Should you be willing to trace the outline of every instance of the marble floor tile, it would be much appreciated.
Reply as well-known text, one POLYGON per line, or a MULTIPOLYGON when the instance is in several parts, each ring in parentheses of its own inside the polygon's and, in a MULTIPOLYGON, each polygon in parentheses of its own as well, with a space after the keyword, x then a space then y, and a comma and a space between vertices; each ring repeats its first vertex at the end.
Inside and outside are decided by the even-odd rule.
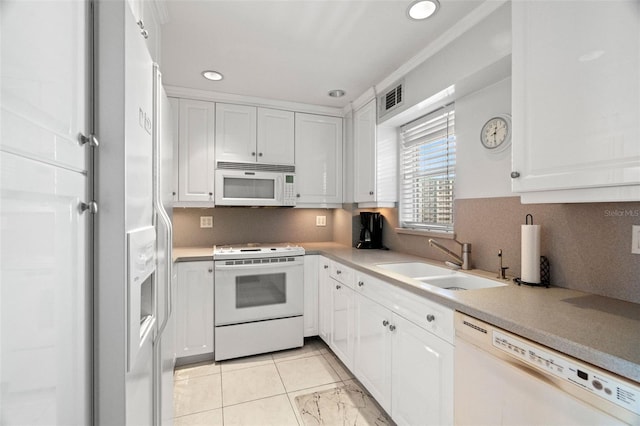
POLYGON ((279 372, 287 392, 290 392, 302 389, 309 388, 331 383, 340 382, 341 380, 339 376, 331 366, 327 360, 321 355, 314 356, 296 359, 289 359, 282 361, 276 360, 276 366, 279 372))
POLYGON ((174 419, 174 426, 223 426, 223 415, 222 410, 220 407, 219 409, 211 410, 189 415, 178 417, 174 419))
POLYGON ((311 388, 304 389, 287 393, 287 395, 294 409, 295 414, 299 424, 304 426, 304 422, 295 400, 296 396, 301 396, 316 392, 322 392, 328 390, 333 389, 339 386, 345 385, 341 382, 337 382, 329 384, 311 388))
POLYGON ((174 380, 181 380, 195 377, 208 375, 213 374, 219 374, 221 371, 221 364, 214 362, 212 359, 211 361, 201 362, 202 363, 191 364, 179 367, 174 371, 174 380))
POLYGON ((221 362, 221 372, 227 372, 269 364, 273 364, 273 359, 271 354, 265 354, 259 355, 238 358, 221 362))
POLYGON ((319 355, 321 347, 319 345, 314 339, 310 341, 306 341, 303 347, 297 348, 275 352, 272 354, 274 361, 279 362, 277 361, 296 359, 312 356, 319 355))
POLYGON ((221 376, 219 373, 210 375, 197 377, 181 380, 176 380, 174 384, 174 415, 177 417, 189 414, 197 413, 222 407, 221 376))
POLYGON ((264 365, 227 372, 222 373, 222 392, 223 402, 225 407, 231 405, 286 393, 285 388, 274 363, 264 365))
POLYGON ((330 352, 321 353, 331 366, 337 373, 341 380, 345 381, 346 380, 353 379, 354 377, 351 373, 337 357, 333 353, 329 351, 330 352))
POLYGON ((382 426, 387 425, 393 425, 393 423, 370 395, 354 384, 350 384, 332 389, 300 396, 295 398, 296 405, 299 409, 305 426, 326 425, 382 426))
POLYGON ((298 426, 298 422, 295 413, 294 408, 285 394, 271 397, 235 405, 223 408, 224 426, 298 426))

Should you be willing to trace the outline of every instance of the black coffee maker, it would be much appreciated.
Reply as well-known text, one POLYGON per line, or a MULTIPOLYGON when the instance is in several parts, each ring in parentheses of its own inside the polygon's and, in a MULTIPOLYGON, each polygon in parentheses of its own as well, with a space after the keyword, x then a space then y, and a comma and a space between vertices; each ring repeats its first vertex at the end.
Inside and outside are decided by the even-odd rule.
POLYGON ((380 213, 374 212, 361 212, 360 214, 361 228, 359 240, 356 246, 359 249, 379 249, 383 248, 382 243, 382 235, 383 217, 380 213))

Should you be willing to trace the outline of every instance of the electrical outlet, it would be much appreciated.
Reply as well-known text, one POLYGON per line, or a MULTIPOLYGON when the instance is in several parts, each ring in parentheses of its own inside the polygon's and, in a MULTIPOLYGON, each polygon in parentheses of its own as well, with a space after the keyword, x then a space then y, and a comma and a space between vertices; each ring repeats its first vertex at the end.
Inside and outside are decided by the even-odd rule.
POLYGON ((632 225, 632 251, 630 251, 634 254, 640 254, 640 225, 632 225))
POLYGON ((213 226, 213 217, 211 216, 201 216, 200 219, 200 228, 212 228, 213 226))
POLYGON ((316 226, 321 227, 327 226, 326 225, 326 216, 316 216, 316 226))

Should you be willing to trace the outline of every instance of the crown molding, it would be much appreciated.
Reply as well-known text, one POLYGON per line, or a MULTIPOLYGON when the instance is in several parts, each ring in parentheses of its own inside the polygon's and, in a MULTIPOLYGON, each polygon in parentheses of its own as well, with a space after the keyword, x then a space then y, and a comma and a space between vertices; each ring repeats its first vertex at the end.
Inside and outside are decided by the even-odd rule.
POLYGON ((321 106, 294 102, 284 101, 241 95, 181 87, 177 86, 165 85, 164 87, 168 96, 182 98, 215 102, 220 102, 231 103, 286 110, 290 111, 340 117, 344 117, 343 108, 321 106))

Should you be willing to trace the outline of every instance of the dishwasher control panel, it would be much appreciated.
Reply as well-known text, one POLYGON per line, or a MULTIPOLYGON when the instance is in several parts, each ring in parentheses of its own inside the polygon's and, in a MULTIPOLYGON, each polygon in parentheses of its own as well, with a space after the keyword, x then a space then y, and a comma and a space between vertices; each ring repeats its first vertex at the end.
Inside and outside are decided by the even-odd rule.
POLYGON ((493 329, 493 346, 498 349, 537 368, 576 385, 634 413, 640 415, 640 387, 620 379, 553 351, 522 340, 493 329))

